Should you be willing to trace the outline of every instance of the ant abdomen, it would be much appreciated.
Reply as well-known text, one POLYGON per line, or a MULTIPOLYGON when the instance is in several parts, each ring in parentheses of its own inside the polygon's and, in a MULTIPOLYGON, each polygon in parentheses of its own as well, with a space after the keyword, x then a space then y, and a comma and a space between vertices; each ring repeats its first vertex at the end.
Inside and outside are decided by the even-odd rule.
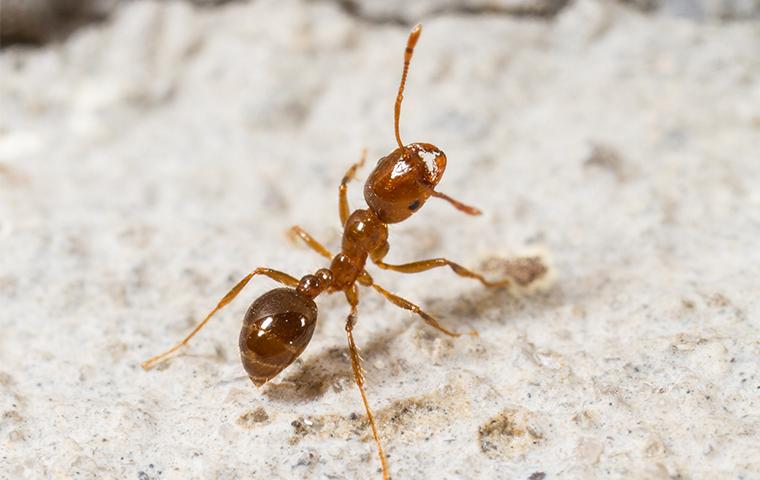
POLYGON ((301 354, 310 341, 315 328, 317 317, 317 306, 311 298, 293 288, 279 288, 267 292, 252 303, 245 316, 239 339, 242 365, 255 385, 260 386, 276 376, 301 354))

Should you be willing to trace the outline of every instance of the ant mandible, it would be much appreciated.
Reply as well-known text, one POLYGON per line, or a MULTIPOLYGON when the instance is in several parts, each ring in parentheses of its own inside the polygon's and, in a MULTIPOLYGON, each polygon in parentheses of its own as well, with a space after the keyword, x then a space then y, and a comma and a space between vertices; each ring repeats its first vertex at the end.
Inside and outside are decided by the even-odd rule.
POLYGON ((349 168, 339 187, 339 216, 344 229, 341 251, 335 256, 298 225, 291 228, 291 232, 324 257, 331 260, 330 266, 304 276, 299 280, 283 272, 263 267, 255 269, 236 284, 194 330, 172 348, 141 363, 146 370, 184 345, 204 327, 213 315, 235 298, 255 275, 264 275, 287 287, 270 290, 253 302, 245 315, 239 339, 239 347, 243 366, 253 383, 259 388, 275 377, 302 353, 311 339, 317 320, 317 308, 314 299, 323 292, 332 293, 343 292, 351 309, 345 327, 354 377, 362 399, 377 448, 385 480, 391 479, 378 431, 365 391, 361 359, 352 333, 356 322, 359 299, 357 284, 372 288, 395 305, 419 315, 427 324, 447 335, 457 337, 460 333, 448 330, 418 306, 376 284, 364 267, 368 258, 379 268, 404 273, 417 273, 448 265, 457 275, 478 280, 487 287, 502 287, 510 284, 510 279, 491 281, 445 258, 437 258, 396 265, 385 263, 383 259, 389 251, 388 224, 399 223, 418 211, 431 196, 445 200, 459 210, 470 215, 480 215, 480 210, 464 204, 434 189, 441 179, 447 163, 446 155, 437 147, 428 143, 403 144, 399 132, 399 118, 404 88, 414 48, 423 28, 418 24, 410 31, 404 56, 404 66, 395 104, 394 115, 395 136, 399 147, 385 157, 381 158, 365 184, 364 196, 369 208, 350 211, 347 198, 347 186, 365 161, 366 150, 360 160, 349 168))

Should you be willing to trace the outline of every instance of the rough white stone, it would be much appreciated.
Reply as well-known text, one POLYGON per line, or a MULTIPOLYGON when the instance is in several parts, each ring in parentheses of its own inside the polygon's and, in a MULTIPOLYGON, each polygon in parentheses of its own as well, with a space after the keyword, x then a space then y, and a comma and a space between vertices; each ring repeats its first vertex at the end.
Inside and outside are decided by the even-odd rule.
MULTIPOLYGON (((704 24, 646 15, 606 2, 577 1, 551 22, 499 15, 444 15, 425 20, 402 111, 402 138, 436 143, 450 159, 441 190, 484 209, 483 217, 470 218, 433 199, 410 221, 392 228, 391 262, 444 255, 476 268, 497 257, 542 248, 552 259, 557 279, 549 290, 517 299, 441 271, 407 277, 378 272, 377 281, 424 305, 447 326, 478 329, 480 338, 446 339, 420 321, 364 290, 356 335, 366 361, 369 396, 377 414, 394 479, 760 478, 760 283, 760 162, 760 33, 756 23, 704 24)), ((379 478, 377 459, 345 353, 345 302, 338 296, 320 298, 320 324, 303 358, 260 391, 242 374, 236 338, 243 312, 271 283, 259 279, 173 360, 146 374, 138 363, 176 341, 250 268, 265 264, 300 276, 325 264, 319 256, 287 242, 283 231, 297 222, 333 249, 338 247, 337 182, 365 145, 374 160, 394 148, 392 110, 407 29, 354 18, 331 2, 259 1, 207 9, 174 2, 128 2, 108 21, 41 50, 6 49, 0 58, 0 478, 21 478, 379 478)), ((361 205, 361 183, 354 182, 350 194, 353 206, 361 205)))

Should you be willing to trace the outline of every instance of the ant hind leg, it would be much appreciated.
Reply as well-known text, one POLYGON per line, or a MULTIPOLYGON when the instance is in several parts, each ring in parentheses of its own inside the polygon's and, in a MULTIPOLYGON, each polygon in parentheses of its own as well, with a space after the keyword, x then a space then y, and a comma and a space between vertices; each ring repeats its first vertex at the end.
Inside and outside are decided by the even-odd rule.
POLYGON ((141 364, 143 369, 148 370, 161 360, 171 354, 190 341, 209 321, 213 315, 233 300, 255 275, 264 275, 280 283, 293 287, 298 286, 298 280, 283 272, 267 268, 257 268, 242 279, 224 296, 212 310, 185 338, 169 349, 159 354, 152 357, 141 364))
POLYGON ((347 320, 345 328, 347 337, 354 378, 361 395, 364 406, 377 448, 381 463, 384 480, 390 480, 390 475, 385 454, 382 445, 374 417, 371 410, 364 387, 364 372, 361 363, 361 359, 352 332, 357 319, 358 293, 357 285, 353 285, 350 289, 345 291, 346 298, 351 308, 351 312, 347 320))
MULTIPOLYGON (((413 312, 420 316, 427 324, 445 334, 454 337, 458 337, 462 335, 462 333, 452 331, 445 328, 433 317, 424 311, 418 306, 407 300, 391 292, 376 284, 372 284, 371 287, 373 288, 393 304, 402 308, 413 312)), ((473 330, 467 335, 478 336, 477 332, 473 330)))

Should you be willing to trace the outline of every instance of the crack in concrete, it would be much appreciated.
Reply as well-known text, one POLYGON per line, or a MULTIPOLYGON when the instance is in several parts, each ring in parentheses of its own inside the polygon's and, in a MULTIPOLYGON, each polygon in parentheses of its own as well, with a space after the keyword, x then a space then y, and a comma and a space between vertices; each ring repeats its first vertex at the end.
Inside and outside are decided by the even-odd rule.
MULTIPOLYGON (((554 18, 563 10, 572 4, 572 0, 544 0, 534 4, 509 6, 493 5, 474 6, 462 5, 449 5, 433 8, 424 13, 425 17, 431 18, 446 15, 463 15, 467 16, 496 15, 519 18, 526 18, 544 20, 550 20, 554 18)), ((349 16, 364 23, 376 25, 395 25, 409 27, 418 22, 407 18, 402 14, 380 14, 367 12, 362 9, 360 1, 356 0, 311 0, 312 2, 321 1, 334 2, 345 13, 349 16)))

